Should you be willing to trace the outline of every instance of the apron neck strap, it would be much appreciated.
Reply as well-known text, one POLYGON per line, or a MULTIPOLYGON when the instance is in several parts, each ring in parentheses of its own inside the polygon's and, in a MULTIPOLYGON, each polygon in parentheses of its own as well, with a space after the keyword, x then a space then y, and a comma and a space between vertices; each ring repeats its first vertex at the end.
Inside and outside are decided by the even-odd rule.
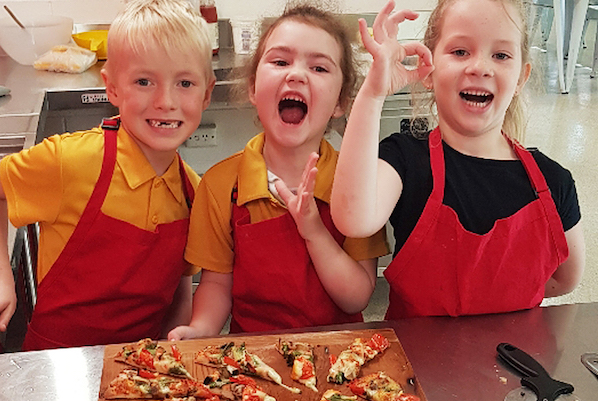
POLYGON ((430 132, 428 140, 429 144, 430 160, 433 179, 433 188, 429 199, 433 199, 439 202, 442 202, 444 196, 445 178, 445 168, 443 146, 440 130, 437 126, 433 131, 430 132))
MULTIPOLYGON (((443 199, 445 182, 445 171, 444 154, 441 133, 437 126, 429 135, 429 147, 434 186, 432 192, 431 197, 442 200, 443 199)), ((515 140, 502 133, 504 137, 512 148, 523 165, 530 180, 533 190, 539 195, 544 192, 549 191, 545 178, 530 152, 525 149, 522 145, 515 140)))
POLYGON ((504 136, 522 163, 531 182, 531 184, 537 195, 550 190, 543 175, 531 153, 523 147, 520 143, 503 133, 504 136))
POLYGON ((179 166, 179 171, 182 182, 184 194, 188 208, 191 209, 194 199, 195 191, 191 183, 185 170, 184 164, 178 152, 177 151, 177 155, 179 166))

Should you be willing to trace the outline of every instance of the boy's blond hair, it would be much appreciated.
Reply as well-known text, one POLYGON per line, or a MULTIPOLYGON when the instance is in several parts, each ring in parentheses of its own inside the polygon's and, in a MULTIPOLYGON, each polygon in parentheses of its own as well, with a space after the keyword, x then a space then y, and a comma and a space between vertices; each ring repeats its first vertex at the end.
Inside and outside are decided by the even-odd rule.
MULTIPOLYGON (((188 0, 135 0, 128 3, 125 8, 116 18, 111 25, 108 35, 108 52, 107 61, 104 68, 108 73, 118 64, 118 57, 124 49, 139 53, 146 51, 149 47, 156 46, 164 48, 166 52, 175 51, 199 56, 203 63, 207 82, 215 80, 212 65, 212 49, 207 24, 198 11, 194 9, 188 0)), ((165 60, 156 60, 157 64, 165 60)))

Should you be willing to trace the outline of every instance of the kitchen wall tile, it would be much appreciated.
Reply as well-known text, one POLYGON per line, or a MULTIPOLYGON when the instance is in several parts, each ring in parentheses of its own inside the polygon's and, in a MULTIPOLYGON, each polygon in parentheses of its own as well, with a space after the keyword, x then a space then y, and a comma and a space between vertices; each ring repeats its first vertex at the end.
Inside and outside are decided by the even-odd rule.
MULTIPOLYGON (((231 18, 241 16, 260 17, 267 16, 278 15, 283 11, 286 0, 251 0, 251 11, 247 6, 247 0, 217 0, 216 2, 219 18, 231 18)), ((377 13, 386 4, 387 0, 370 0, 366 1, 360 0, 345 0, 337 2, 340 4, 340 11, 350 13, 377 13)), ((405 8, 419 11, 432 10, 436 3, 436 0, 401 0, 398 4, 397 8, 405 8)))
POLYGON ((52 2, 53 13, 59 15, 65 15, 74 19, 75 24, 110 24, 125 4, 119 0, 61 0, 52 2))
POLYGON ((17 17, 24 16, 22 17, 32 16, 52 14, 51 1, 20 0, 16 1, 5 0, 0 2, 0 7, 2 7, 0 11, 0 18, 3 18, 8 15, 3 8, 6 4, 17 17))
MULTIPOLYGON (((7 4, 14 10, 35 8, 35 12, 52 12, 70 16, 76 19, 76 23, 110 23, 116 14, 123 6, 126 0, 54 0, 42 2, 38 0, 0 0, 0 5, 7 4)), ((219 18, 228 19, 238 16, 262 17, 280 14, 284 8, 286 0, 252 0, 251 5, 251 10, 247 10, 247 0, 219 0, 216 2, 219 18)), ((360 0, 344 0, 341 4, 341 11, 353 13, 377 13, 388 0, 371 0, 367 2, 360 0)), ((402 0, 398 7, 421 11, 430 10, 434 7, 436 0, 402 0)))

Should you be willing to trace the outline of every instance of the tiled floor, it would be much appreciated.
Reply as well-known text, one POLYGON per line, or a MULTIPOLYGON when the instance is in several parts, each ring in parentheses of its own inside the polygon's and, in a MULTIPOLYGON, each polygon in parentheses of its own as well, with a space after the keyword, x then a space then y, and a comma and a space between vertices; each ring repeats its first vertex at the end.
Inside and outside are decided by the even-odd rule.
POLYGON ((527 137, 525 142, 526 146, 536 146, 571 171, 575 179, 580 202, 587 252, 586 270, 580 285, 574 292, 565 296, 545 301, 545 304, 583 302, 598 302, 598 180, 598 99, 598 78, 590 78, 590 67, 592 63, 596 25, 596 21, 590 21, 586 37, 586 48, 581 51, 572 88, 569 94, 560 94, 557 81, 556 58, 553 35, 547 45, 546 52, 534 50, 534 62, 542 68, 539 81, 533 90, 530 105, 530 117, 527 137))

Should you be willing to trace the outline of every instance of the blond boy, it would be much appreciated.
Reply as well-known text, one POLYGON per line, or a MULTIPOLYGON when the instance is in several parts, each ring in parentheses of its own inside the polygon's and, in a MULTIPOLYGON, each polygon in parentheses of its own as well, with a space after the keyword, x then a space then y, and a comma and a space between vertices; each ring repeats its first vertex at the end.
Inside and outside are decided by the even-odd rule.
MULTIPOLYGON (((187 239, 189 209, 199 178, 179 157, 176 150, 199 125, 203 110, 207 109, 215 80, 211 65, 211 49, 205 22, 187 1, 159 0, 139 0, 129 3, 112 24, 108 38, 108 60, 101 71, 110 103, 119 108, 120 116, 89 131, 54 136, 29 149, 7 157, 0 162, 0 199, 8 204, 8 216, 15 227, 40 222, 40 246, 38 268, 38 299, 23 347, 27 350, 133 341, 143 337, 157 338, 174 326, 189 321, 191 305, 191 276, 199 270, 184 261, 183 252, 187 239)), ((6 248, 2 249, 0 271, 0 330, 4 330, 15 308, 14 291, 6 248)), ((0 225, 6 230, 6 208, 1 208, 0 225)))

